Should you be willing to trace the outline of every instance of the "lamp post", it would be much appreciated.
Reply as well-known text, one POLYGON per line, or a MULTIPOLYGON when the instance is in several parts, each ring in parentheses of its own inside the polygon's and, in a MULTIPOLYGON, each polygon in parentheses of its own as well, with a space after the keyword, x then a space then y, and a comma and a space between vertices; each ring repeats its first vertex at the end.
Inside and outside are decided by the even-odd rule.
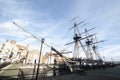
POLYGON ((41 55, 42 51, 42 47, 44 42, 44 38, 42 38, 41 43, 40 51, 38 63, 37 71, 36 76, 36 80, 38 79, 39 70, 40 64, 41 55))

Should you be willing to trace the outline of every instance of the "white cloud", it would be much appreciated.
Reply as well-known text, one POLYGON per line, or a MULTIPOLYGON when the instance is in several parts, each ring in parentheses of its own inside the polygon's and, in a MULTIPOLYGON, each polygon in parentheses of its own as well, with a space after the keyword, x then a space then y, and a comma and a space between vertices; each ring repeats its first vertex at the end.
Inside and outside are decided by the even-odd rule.
POLYGON ((15 26, 10 22, 9 21, 7 22, 0 23, 0 29, 4 31, 6 31, 9 30, 7 31, 12 30, 17 30, 17 28, 12 26, 15 26))
POLYGON ((17 24, 21 26, 21 25, 24 26, 28 26, 29 22, 27 21, 22 20, 18 19, 14 19, 12 20, 11 20, 3 22, 0 23, 0 29, 3 31, 11 31, 9 30, 14 31, 19 30, 19 28, 11 22, 16 22, 17 24))
POLYGON ((120 57, 120 45, 109 45, 105 47, 104 48, 101 52, 100 50, 102 56, 106 56, 104 57, 108 59, 106 60, 111 60, 112 57, 114 60, 120 60, 120 59, 117 58, 120 57))

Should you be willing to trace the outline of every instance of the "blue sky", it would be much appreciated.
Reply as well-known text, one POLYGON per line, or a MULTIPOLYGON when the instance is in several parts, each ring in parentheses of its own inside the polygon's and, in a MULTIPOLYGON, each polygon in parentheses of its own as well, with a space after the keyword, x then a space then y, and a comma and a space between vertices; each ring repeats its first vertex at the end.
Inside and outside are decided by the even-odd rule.
POLYGON ((69 28, 73 26, 73 22, 70 20, 76 16, 78 16, 78 17, 75 22, 81 22, 79 21, 85 20, 86 23, 89 23, 85 26, 79 26, 80 31, 83 32, 85 27, 89 29, 89 28, 96 27, 96 29, 92 31, 99 34, 97 34, 98 40, 108 39, 106 40, 109 40, 103 43, 100 43, 100 47, 99 51, 103 57, 104 55, 106 59, 106 60, 110 60, 112 58, 115 60, 120 60, 120 37, 119 39, 120 30, 119 32, 120 26, 120 16, 119 18, 120 12, 120 1, 118 0, 0 0, 0 43, 2 44, 6 39, 15 40, 19 43, 25 45, 30 44, 30 48, 32 49, 36 48, 39 49, 40 43, 34 39, 28 34, 19 29, 14 25, 10 22, 15 22, 34 34, 40 37, 45 38, 46 42, 52 46, 56 47, 60 51, 64 46, 65 48, 64 44, 71 40, 73 36, 73 32, 68 30, 69 28))

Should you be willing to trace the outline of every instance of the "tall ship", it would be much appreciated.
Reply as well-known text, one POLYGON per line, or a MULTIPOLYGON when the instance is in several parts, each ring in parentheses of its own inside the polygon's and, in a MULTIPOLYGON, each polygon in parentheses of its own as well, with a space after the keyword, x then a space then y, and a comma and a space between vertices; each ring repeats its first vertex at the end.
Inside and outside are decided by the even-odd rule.
POLYGON ((81 22, 77 24, 75 21, 74 24, 72 28, 69 28, 74 30, 73 42, 72 40, 72 42, 65 44, 67 45, 74 44, 74 46, 73 57, 68 59, 67 57, 67 60, 64 56, 63 58, 64 62, 60 63, 59 64, 59 69, 58 67, 60 74, 72 72, 84 72, 85 70, 94 69, 100 68, 104 68, 105 64, 105 63, 102 58, 100 54, 97 49, 97 44, 101 42, 103 42, 106 40, 97 41, 96 37, 96 33, 92 34, 89 34, 89 31, 93 30, 94 29, 96 28, 93 28, 87 30, 85 27, 85 31, 81 33, 80 32, 78 26, 79 25, 85 22, 83 21, 81 21, 81 22), (84 59, 81 55, 83 55, 80 53, 84 53, 85 55, 84 59), (83 36, 84 35, 86 36, 83 36))

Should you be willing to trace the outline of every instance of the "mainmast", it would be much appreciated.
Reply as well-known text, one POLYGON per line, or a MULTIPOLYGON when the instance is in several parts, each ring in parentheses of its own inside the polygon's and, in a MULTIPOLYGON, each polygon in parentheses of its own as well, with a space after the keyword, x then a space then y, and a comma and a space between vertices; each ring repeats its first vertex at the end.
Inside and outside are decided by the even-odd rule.
POLYGON ((85 29, 85 34, 87 38, 85 44, 86 42, 87 48, 87 59, 93 60, 92 48, 91 47, 92 40, 89 40, 91 39, 87 36, 89 36, 88 31, 89 30, 85 29))
POLYGON ((101 42, 104 42, 105 40, 97 41, 96 36, 93 36, 91 38, 87 36, 89 36, 89 34, 88 31, 92 30, 92 29, 94 29, 94 28, 91 28, 90 30, 85 29, 85 35, 87 37, 86 39, 86 42, 85 42, 87 47, 87 59, 89 59, 89 60, 94 60, 96 56, 96 60, 101 60, 102 61, 102 59, 99 53, 97 50, 97 45, 94 45, 101 42), (95 38, 95 39, 94 38, 95 38), (96 39, 96 40, 95 39, 96 39))

